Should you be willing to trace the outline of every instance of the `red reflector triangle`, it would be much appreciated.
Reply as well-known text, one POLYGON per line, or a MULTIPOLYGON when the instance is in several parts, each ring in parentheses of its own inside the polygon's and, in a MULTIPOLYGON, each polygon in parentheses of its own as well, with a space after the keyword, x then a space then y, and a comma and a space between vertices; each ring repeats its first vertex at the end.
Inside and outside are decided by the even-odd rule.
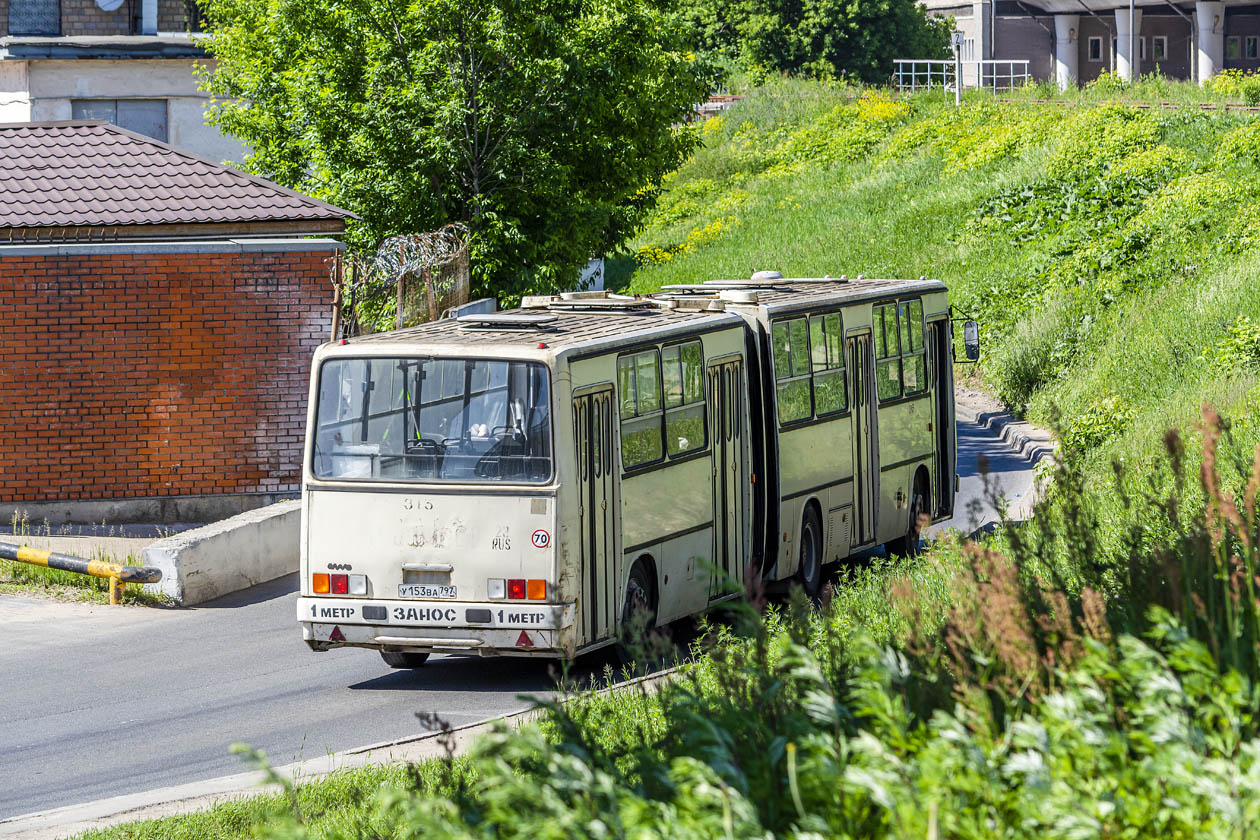
POLYGON ((345 638, 339 626, 335 626, 329 636, 329 641, 336 642, 344 642, 345 638))
POLYGON ((516 646, 521 647, 533 647, 534 645, 532 641, 526 632, 522 630, 520 635, 516 643, 516 646))

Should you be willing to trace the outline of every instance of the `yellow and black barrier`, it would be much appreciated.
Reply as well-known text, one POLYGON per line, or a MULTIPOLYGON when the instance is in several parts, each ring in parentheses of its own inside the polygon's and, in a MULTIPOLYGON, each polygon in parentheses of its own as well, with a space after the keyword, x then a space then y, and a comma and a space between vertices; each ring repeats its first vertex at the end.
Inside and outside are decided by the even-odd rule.
POLYGON ((151 567, 139 567, 86 559, 64 554, 0 542, 0 558, 40 566, 109 579, 109 603, 114 605, 121 603, 124 583, 156 583, 162 579, 162 570, 151 567))

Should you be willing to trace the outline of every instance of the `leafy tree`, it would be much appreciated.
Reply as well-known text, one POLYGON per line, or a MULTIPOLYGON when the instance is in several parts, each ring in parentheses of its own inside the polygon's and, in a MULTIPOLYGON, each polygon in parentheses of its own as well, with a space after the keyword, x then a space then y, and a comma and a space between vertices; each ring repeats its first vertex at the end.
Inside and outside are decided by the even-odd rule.
POLYGON ((677 128, 692 106, 706 97, 713 77, 652 0, 217 0, 210 7, 212 37, 206 43, 217 64, 206 72, 203 83, 216 97, 209 120, 253 149, 243 164, 248 170, 347 208, 361 217, 349 234, 358 245, 370 245, 388 234, 433 230, 449 221, 466 221, 473 232, 473 274, 476 290, 511 297, 529 289, 568 286, 587 259, 625 242, 651 208, 660 179, 685 159, 696 143, 695 133, 677 128))
POLYGON ((871 84, 888 80, 895 57, 948 58, 950 23, 931 16, 914 0, 714 0, 692 0, 680 14, 698 47, 754 67, 821 77, 848 76, 871 84))

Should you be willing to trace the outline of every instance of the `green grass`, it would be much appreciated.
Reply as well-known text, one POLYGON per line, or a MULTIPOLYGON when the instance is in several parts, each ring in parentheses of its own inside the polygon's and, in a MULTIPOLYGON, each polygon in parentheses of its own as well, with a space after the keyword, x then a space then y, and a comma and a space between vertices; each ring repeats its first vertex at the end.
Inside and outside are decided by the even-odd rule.
POLYGON ((227 801, 190 815, 140 821, 86 832, 79 836, 87 840, 236 840, 257 837, 257 826, 261 824, 290 824, 298 813, 311 839, 338 836, 372 836, 381 826, 369 804, 382 789, 449 793, 452 770, 437 759, 413 765, 394 764, 343 770, 298 785, 282 793, 243 797, 227 801))

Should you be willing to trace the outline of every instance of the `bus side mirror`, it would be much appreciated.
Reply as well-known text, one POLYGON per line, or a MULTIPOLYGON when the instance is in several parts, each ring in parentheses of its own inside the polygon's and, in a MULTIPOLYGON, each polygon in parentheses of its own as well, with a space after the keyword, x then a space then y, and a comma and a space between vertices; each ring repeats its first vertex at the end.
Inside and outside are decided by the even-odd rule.
POLYGON ((971 362, 978 361, 980 355, 979 324, 974 320, 968 319, 964 324, 963 334, 964 338, 964 353, 967 360, 971 362))

